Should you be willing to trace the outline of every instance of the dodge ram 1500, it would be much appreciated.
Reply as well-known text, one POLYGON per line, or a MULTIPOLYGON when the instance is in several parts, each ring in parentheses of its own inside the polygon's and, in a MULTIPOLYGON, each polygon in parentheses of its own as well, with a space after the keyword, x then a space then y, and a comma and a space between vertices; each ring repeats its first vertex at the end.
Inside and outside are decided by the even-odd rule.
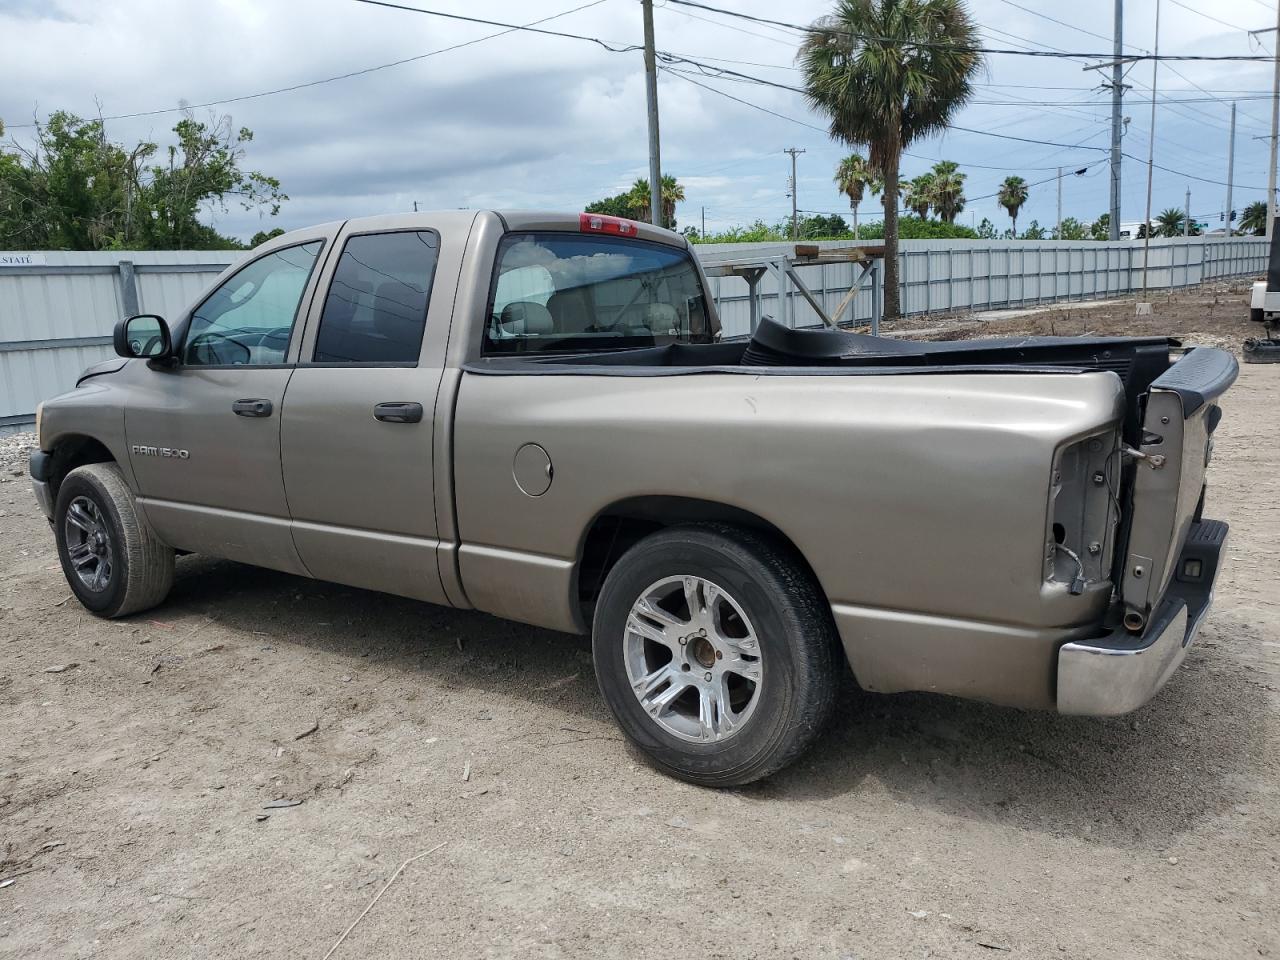
POLYGON ((1076 714, 1117 715, 1145 704, 1175 670, 1208 610, 1227 525, 1202 516, 1204 478, 1236 361, 1226 352, 1153 338, 1059 338, 921 343, 762 323, 750 338, 725 340, 699 264, 684 237, 644 224, 596 215, 458 211, 350 220, 285 234, 249 253, 171 324, 152 314, 123 319, 114 332, 117 358, 88 368, 73 390, 43 403, 31 473, 72 591, 91 612, 114 618, 162 603, 174 578, 175 553, 195 552, 592 636, 598 685, 623 732, 662 769, 699 784, 737 785, 771 774, 809 745, 830 713, 848 667, 867 691, 929 691, 1076 714))

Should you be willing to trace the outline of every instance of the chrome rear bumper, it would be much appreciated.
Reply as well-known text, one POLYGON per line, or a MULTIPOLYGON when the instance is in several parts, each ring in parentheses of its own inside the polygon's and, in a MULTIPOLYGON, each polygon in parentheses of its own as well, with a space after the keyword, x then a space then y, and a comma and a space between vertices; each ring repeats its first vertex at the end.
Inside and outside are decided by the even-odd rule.
POLYGON ((1193 523, 1166 591, 1142 634, 1137 637, 1121 627, 1100 638, 1065 643, 1058 654, 1057 709, 1064 714, 1110 716, 1128 713, 1142 706, 1155 695, 1181 663, 1210 608, 1221 552, 1227 540, 1228 525, 1221 521, 1203 520, 1193 523))

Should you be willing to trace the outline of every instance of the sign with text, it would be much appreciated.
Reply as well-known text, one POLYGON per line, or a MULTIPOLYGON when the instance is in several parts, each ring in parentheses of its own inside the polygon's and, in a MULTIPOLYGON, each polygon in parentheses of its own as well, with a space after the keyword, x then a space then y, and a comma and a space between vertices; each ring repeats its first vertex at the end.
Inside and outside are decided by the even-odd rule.
POLYGON ((41 266, 46 265, 45 255, 40 253, 13 253, 0 251, 0 268, 18 266, 41 266))

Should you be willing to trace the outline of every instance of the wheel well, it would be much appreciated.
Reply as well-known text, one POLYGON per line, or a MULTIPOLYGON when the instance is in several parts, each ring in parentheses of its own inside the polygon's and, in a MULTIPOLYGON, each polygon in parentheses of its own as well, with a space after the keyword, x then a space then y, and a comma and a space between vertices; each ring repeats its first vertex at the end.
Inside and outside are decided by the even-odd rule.
POLYGON ((724 523, 749 528, 767 535, 789 551, 812 577, 814 584, 821 588, 811 568, 798 548, 779 528, 750 511, 716 502, 684 497, 654 496, 633 498, 615 503, 596 516, 584 537, 577 569, 577 591, 586 625, 591 623, 591 611, 605 579, 615 563, 630 547, 651 534, 668 527, 691 523, 724 523))
POLYGON ((105 445, 92 437, 82 436, 70 436, 60 440, 54 450, 50 478, 51 488, 55 498, 62 481, 71 470, 84 465, 93 463, 114 462, 115 458, 105 445))

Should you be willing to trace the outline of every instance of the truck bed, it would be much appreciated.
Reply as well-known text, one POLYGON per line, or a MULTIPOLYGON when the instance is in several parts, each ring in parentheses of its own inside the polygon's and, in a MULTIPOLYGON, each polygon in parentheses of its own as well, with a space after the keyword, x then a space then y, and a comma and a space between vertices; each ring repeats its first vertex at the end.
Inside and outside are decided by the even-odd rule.
POLYGON ((1170 350, 1180 345, 1176 340, 1160 337, 1039 337, 923 342, 891 339, 825 329, 791 329, 766 318, 751 338, 707 344, 679 344, 557 355, 519 354, 488 358, 465 367, 472 373, 642 376, 748 372, 753 375, 868 375, 1013 372, 1077 373, 1099 371, 1115 372, 1124 384, 1127 402, 1123 432, 1127 443, 1140 440, 1140 398, 1171 363, 1170 350))

